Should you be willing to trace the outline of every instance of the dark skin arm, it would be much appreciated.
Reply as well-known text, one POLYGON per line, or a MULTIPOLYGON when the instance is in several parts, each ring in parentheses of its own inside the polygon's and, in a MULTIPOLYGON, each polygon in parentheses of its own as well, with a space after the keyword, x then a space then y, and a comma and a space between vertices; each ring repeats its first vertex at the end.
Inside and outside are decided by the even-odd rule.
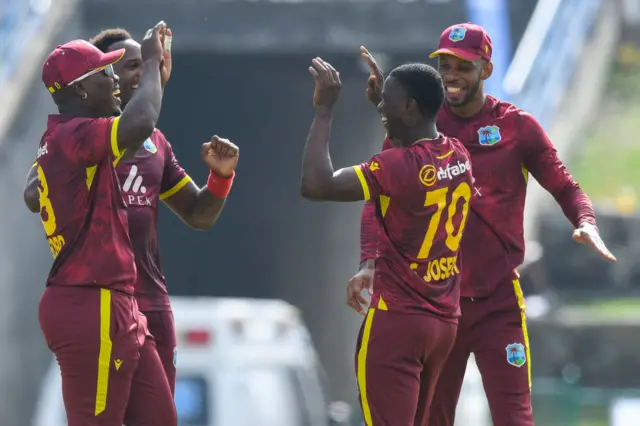
POLYGON ((120 116, 117 135, 120 150, 126 150, 135 153, 138 149, 151 134, 155 128, 160 113, 162 98, 161 75, 160 70, 164 50, 161 39, 166 30, 166 25, 162 22, 148 31, 141 45, 142 56, 144 63, 144 70, 140 78, 140 85, 120 116))
POLYGON ((332 122, 332 109, 339 96, 341 85, 338 72, 331 65, 317 57, 309 69, 315 80, 314 101, 316 113, 308 135, 303 156, 300 192, 303 197, 315 201, 341 201, 346 202, 364 200, 364 193, 359 179, 352 167, 340 169, 334 172, 329 150, 329 144, 332 122))
MULTIPOLYGON (((215 223, 223 209, 226 199, 217 197, 210 193, 206 185, 200 189, 194 182, 191 181, 176 193, 163 201, 184 223, 196 230, 207 230, 215 223)), ((237 164, 239 153, 239 148, 226 139, 213 136, 211 141, 203 144, 201 154, 204 162, 214 174, 223 178, 227 178, 231 176, 237 164)))
MULTIPOLYGON (((209 229, 217 220, 224 207, 226 198, 219 198, 212 195, 206 185, 200 189, 194 182, 190 181, 187 185, 170 197, 164 200, 165 204, 187 225, 194 229, 201 230, 209 229)), ((203 144, 202 155, 205 162, 215 173, 222 177, 227 177, 232 175, 239 156, 239 148, 227 140, 214 136, 211 142, 203 144)), ((24 201, 30 211, 34 213, 40 213, 37 169, 33 166, 28 174, 24 194, 24 201)))
POLYGON ((206 186, 199 188, 192 180, 188 184, 175 194, 163 201, 173 212, 177 216, 186 224, 190 227, 197 230, 208 230, 216 221, 223 209, 226 199, 214 197, 208 190, 206 186))
POLYGON ((40 211, 38 184, 39 184, 37 170, 37 168, 34 164, 31 168, 28 174, 25 186, 23 195, 25 204, 30 211, 34 213, 39 213, 40 211))

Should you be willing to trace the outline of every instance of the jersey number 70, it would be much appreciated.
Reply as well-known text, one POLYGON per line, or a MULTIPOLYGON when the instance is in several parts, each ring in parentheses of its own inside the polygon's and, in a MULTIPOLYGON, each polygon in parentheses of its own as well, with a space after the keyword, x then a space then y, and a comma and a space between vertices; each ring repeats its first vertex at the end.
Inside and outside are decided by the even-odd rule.
MULTIPOLYGON (((445 243, 446 247, 456 254, 455 256, 441 259, 436 259, 436 264, 432 265, 433 262, 429 262, 428 269, 424 278, 427 282, 450 276, 452 269, 456 270, 455 261, 462 237, 467 218, 471 196, 471 189, 468 183, 462 181, 454 190, 451 195, 451 199, 447 204, 448 187, 426 192, 424 207, 437 206, 436 212, 432 215, 427 227, 427 231, 417 257, 417 259, 428 259, 431 251, 438 228, 441 222, 441 217, 444 210, 448 205, 447 218, 445 224, 446 238, 445 243), (462 217, 457 230, 453 222, 454 217, 458 212, 458 203, 461 198, 463 201, 461 213, 462 217)), ((410 265, 411 269, 415 269, 419 266, 414 263, 410 265)))

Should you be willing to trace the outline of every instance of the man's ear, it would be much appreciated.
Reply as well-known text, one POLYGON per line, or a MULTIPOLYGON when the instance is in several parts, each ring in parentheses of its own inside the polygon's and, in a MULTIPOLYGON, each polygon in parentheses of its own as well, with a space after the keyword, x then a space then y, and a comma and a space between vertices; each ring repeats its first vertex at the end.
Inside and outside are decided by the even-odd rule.
POLYGON ((482 69, 481 74, 481 78, 482 80, 486 80, 492 75, 493 71, 493 66, 492 62, 487 61, 483 61, 482 69))
POLYGON ((76 94, 82 99, 86 99, 87 97, 87 93, 81 82, 74 84, 73 88, 76 94))

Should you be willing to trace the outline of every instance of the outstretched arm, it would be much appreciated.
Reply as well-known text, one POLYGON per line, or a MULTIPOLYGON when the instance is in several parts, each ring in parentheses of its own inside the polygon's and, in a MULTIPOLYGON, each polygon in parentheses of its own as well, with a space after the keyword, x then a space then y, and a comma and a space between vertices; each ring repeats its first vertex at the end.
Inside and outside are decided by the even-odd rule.
POLYGON ((545 132, 537 121, 531 115, 525 114, 522 117, 521 127, 522 133, 529 136, 523 140, 523 154, 524 166, 531 172, 534 177, 555 199, 562 209, 566 217, 576 229, 573 235, 575 241, 589 245, 594 249, 604 258, 611 261, 617 261, 614 255, 609 251, 600 237, 592 204, 589 198, 574 179, 558 156, 555 148, 545 132))

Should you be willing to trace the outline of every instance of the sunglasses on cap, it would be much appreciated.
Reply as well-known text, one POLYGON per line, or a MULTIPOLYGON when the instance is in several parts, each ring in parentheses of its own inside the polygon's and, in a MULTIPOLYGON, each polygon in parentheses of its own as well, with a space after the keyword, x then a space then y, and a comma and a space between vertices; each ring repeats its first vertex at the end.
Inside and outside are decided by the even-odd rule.
POLYGON ((102 72, 107 76, 113 78, 115 77, 115 73, 113 67, 110 63, 109 65, 91 70, 77 78, 67 84, 68 87, 83 80, 95 74, 102 72))

